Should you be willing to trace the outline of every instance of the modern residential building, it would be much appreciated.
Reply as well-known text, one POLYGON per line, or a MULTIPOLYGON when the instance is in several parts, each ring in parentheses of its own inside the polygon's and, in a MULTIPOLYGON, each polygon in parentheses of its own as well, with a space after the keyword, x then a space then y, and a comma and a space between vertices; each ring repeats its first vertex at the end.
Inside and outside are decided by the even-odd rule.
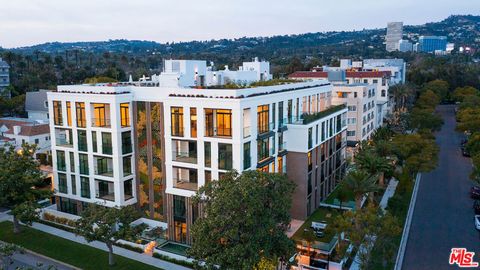
POLYGON ((40 123, 24 118, 8 117, 0 118, 0 139, 3 145, 7 143, 14 146, 19 150, 23 143, 33 144, 37 144, 37 150, 36 154, 42 153, 49 154, 50 152, 50 132, 49 125, 40 123))
POLYGON ((390 71, 389 84, 391 86, 398 84, 404 84, 406 79, 406 62, 402 59, 395 58, 391 59, 363 59, 363 70, 378 71, 390 71))
POLYGON ((9 71, 10 67, 7 62, 0 58, 0 96, 9 98, 11 97, 11 93, 7 90, 5 89, 9 86, 10 82, 10 78, 9 71))
POLYGON ((389 52, 395 51, 399 49, 399 41, 402 39, 403 35, 403 22, 390 22, 387 24, 386 45, 386 50, 389 52))
MULTIPOLYGON (((221 86, 208 86, 208 79, 201 79, 204 64, 199 61, 176 63, 170 59, 173 69, 166 68, 167 76, 175 72, 185 78, 177 79, 177 85, 164 86, 172 82, 163 73, 148 80, 115 84, 59 86, 56 92, 47 92, 53 147, 54 182, 58 210, 77 214, 89 203, 104 203, 108 206, 138 205, 146 217, 168 222, 168 239, 182 243, 191 243, 190 226, 201 213, 201 206, 192 205, 191 197, 205 183, 218 179, 229 170, 260 170, 272 173, 285 173, 297 186, 293 197, 292 218, 304 219, 316 209, 341 179, 345 170, 346 122, 347 109, 345 105, 332 106, 332 85, 326 80, 311 81, 252 88, 226 89, 221 86)), ((271 75, 260 75, 269 70, 258 61, 253 61, 254 68, 245 63, 240 71, 259 70, 257 80, 269 79, 271 75)))
POLYGON ((375 93, 376 89, 375 85, 366 83, 355 83, 353 84, 334 84, 333 91, 333 96, 332 103, 335 105, 346 104, 348 109, 347 118, 347 144, 353 147, 359 142, 369 139, 373 131, 377 128, 378 124, 375 118, 376 112, 376 95, 375 93))
POLYGON ((447 37, 445 36, 420 36, 417 49, 420 52, 434 53, 438 51, 439 52, 445 52, 447 48, 447 37))
POLYGON ((28 115, 28 119, 35 121, 48 123, 49 117, 48 108, 47 93, 50 90, 44 90, 42 89, 38 91, 28 92, 26 93, 25 102, 25 110, 28 115))

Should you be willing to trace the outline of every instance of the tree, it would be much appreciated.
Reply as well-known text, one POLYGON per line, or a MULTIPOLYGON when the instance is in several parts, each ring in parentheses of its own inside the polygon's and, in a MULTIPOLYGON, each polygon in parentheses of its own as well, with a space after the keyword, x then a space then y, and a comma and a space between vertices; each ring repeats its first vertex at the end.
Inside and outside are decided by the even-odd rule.
POLYGON ((191 229, 193 241, 192 247, 186 253, 195 259, 204 261, 207 267, 212 268, 217 265, 222 269, 250 269, 259 268, 265 261, 284 261, 295 253, 294 242, 286 236, 285 232, 290 222, 291 199, 294 189, 294 184, 283 174, 273 174, 255 171, 245 171, 240 176, 237 172, 233 171, 228 173, 218 181, 213 181, 201 188, 193 199, 194 203, 203 205, 204 213, 194 223, 191 229))
POLYGON ((436 167, 439 149, 434 140, 433 136, 429 131, 422 134, 403 134, 395 136, 392 141, 393 150, 399 160, 399 161, 410 174, 414 174, 420 172, 427 172, 432 170, 436 167))
POLYGON ((430 90, 427 90, 421 94, 417 100, 415 104, 415 107, 421 109, 428 109, 433 111, 438 104, 440 103, 440 99, 438 95, 434 92, 430 90))
POLYGON ((347 211, 342 214, 337 216, 327 230, 333 230, 334 232, 347 238, 357 251, 360 259, 359 261, 361 269, 367 269, 371 251, 375 245, 387 248, 387 247, 395 253, 395 245, 387 245, 395 242, 395 238, 399 236, 401 232, 401 228, 397 220, 389 214, 384 214, 383 212, 372 206, 367 206, 366 208, 355 211, 347 211))
POLYGON ((364 195, 378 190, 378 187, 376 183, 376 177, 371 175, 363 170, 353 170, 348 173, 345 178, 342 182, 342 187, 345 188, 353 193, 355 200, 355 206, 356 210, 361 209, 361 202, 364 195))
POLYGON ((437 95, 440 100, 445 100, 448 94, 449 90, 449 85, 447 81, 437 79, 432 81, 431 81, 426 84, 425 85, 422 90, 425 91, 432 91, 437 95))
POLYGON ((35 203, 38 199, 46 197, 51 193, 47 191, 43 191, 33 188, 37 185, 41 185, 42 178, 42 174, 39 169, 39 164, 33 157, 36 147, 33 145, 24 144, 21 150, 16 151, 12 145, 8 149, 0 148, 0 206, 8 207, 12 208, 13 220, 13 227, 14 233, 18 233, 22 230, 19 223, 20 217, 22 222, 29 223, 36 218, 35 211, 35 203))
POLYGON ((410 85, 406 84, 398 84, 396 85, 395 85, 390 88, 390 92, 393 94, 396 110, 400 112, 404 112, 406 109, 408 102, 409 99, 415 95, 415 91, 410 85))
POLYGON ((414 130, 427 129, 431 131, 439 131, 443 125, 443 121, 441 117, 428 109, 423 109, 413 108, 409 114, 408 125, 410 130, 414 130))
POLYGON ((140 234, 144 227, 140 225, 134 227, 129 224, 139 218, 140 215, 133 206, 128 206, 120 208, 112 207, 106 207, 96 204, 90 204, 87 208, 82 211, 80 220, 76 220, 75 233, 84 237, 88 242, 97 241, 104 242, 108 248, 109 252, 109 266, 115 265, 113 253, 113 244, 120 239, 126 239, 135 238, 140 234))
POLYGON ((454 90, 453 94, 453 98, 457 101, 462 102, 466 100, 468 97, 468 99, 474 96, 477 97, 480 95, 480 91, 479 90, 475 88, 470 86, 465 86, 467 87, 458 87, 454 90))
POLYGON ((365 153, 357 156, 356 162, 359 166, 359 167, 367 172, 372 176, 378 175, 379 182, 380 186, 384 186, 384 178, 385 172, 392 171, 392 165, 388 161, 388 160, 382 157, 377 156, 373 151, 365 151, 365 153))
POLYGON ((12 258, 16 253, 21 251, 21 248, 13 244, 6 243, 0 242, 0 269, 4 269, 7 270, 13 263, 14 262, 12 258))

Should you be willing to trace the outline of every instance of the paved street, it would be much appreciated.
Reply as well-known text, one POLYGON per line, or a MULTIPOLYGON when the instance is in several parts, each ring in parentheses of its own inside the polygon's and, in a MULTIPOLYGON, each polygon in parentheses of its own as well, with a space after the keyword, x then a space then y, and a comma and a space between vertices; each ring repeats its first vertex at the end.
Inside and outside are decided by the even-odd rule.
POLYGON ((440 147, 440 154, 438 168, 431 172, 423 174, 419 187, 417 199, 413 217, 403 265, 403 270, 440 269, 460 269, 448 264, 450 249, 454 247, 463 247, 476 252, 475 260, 480 262, 480 235, 474 226, 473 200, 469 198, 469 190, 472 184, 468 177, 472 169, 470 160, 462 156, 460 149, 461 134, 455 132, 455 117, 453 105, 443 105, 438 108, 445 122, 442 129, 437 135, 437 142, 440 147))

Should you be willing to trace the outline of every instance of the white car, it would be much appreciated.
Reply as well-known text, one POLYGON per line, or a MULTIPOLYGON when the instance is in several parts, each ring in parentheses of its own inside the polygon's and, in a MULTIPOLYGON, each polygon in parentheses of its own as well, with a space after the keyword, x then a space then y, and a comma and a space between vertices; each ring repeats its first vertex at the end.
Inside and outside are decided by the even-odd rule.
POLYGON ((480 215, 475 215, 475 226, 477 230, 480 230, 480 215))

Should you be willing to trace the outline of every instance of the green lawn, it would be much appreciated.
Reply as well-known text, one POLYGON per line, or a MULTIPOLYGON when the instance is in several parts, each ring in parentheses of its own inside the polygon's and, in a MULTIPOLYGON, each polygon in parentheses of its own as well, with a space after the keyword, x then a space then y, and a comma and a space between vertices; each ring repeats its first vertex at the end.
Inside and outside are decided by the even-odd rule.
POLYGON ((133 269, 138 270, 151 269, 159 269, 115 254, 116 266, 112 267, 108 267, 108 253, 95 248, 80 244, 55 236, 27 227, 23 227, 23 231, 17 235, 13 234, 12 226, 12 222, 0 222, 0 240, 7 242, 16 244, 25 248, 52 258, 72 265, 84 269, 106 270, 117 269, 133 269))
POLYGON ((312 221, 317 222, 324 221, 328 224, 327 227, 331 224, 334 217, 340 214, 342 212, 339 210, 323 207, 318 208, 304 223, 296 232, 291 238, 295 241, 303 241, 301 240, 310 241, 316 241, 320 242, 329 243, 335 235, 333 231, 327 229, 325 234, 326 235, 320 238, 315 236, 313 230, 311 226, 312 221))

